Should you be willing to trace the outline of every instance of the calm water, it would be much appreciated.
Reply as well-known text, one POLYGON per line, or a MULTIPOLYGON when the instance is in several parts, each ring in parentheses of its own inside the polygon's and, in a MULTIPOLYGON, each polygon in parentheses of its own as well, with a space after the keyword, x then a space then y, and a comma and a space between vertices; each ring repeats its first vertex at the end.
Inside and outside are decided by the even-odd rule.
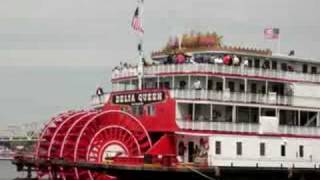
POLYGON ((20 173, 16 172, 16 167, 13 165, 12 165, 10 161, 2 160, 0 160, 0 180, 13 180, 14 178, 21 177, 25 177, 26 174, 24 173, 20 173))

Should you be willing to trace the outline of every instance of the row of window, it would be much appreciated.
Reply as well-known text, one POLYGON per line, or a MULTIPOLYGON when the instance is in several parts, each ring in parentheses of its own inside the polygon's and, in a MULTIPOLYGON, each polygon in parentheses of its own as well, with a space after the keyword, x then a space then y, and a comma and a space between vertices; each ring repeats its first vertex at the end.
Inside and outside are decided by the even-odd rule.
MULTIPOLYGON (((236 153, 239 157, 240 156, 243 154, 243 146, 242 142, 236 142, 236 153)), ((221 141, 216 141, 215 144, 215 154, 217 155, 221 155, 222 151, 221 146, 221 141)), ((260 156, 265 156, 266 154, 266 144, 264 143, 260 143, 259 146, 259 152, 260 156)), ((284 157, 286 156, 286 145, 281 145, 281 156, 284 157)), ((305 146, 301 145, 299 147, 299 157, 304 157, 304 147, 305 146)))
MULTIPOLYGON (((155 106, 151 104, 152 105, 147 105, 145 110, 144 107, 144 106, 139 104, 140 105, 134 105, 130 106, 132 107, 132 114, 134 114, 136 116, 142 116, 144 115, 144 111, 145 111, 147 116, 155 116, 156 114, 156 110, 155 106)), ((122 107, 121 111, 128 111, 126 107, 122 107)))

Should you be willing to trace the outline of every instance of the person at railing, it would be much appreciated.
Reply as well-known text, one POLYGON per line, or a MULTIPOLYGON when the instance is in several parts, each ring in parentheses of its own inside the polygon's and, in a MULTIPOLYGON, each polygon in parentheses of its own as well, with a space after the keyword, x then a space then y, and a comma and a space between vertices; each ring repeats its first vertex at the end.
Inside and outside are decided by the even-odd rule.
POLYGON ((185 55, 182 53, 180 53, 176 55, 176 59, 175 63, 178 64, 184 64, 186 61, 185 55))
POLYGON ((215 58, 214 61, 215 64, 223 64, 223 60, 222 57, 219 56, 215 58))
POLYGON ((97 95, 99 100, 99 104, 103 103, 103 99, 104 91, 103 90, 99 85, 96 90, 96 95, 97 95))
POLYGON ((198 78, 193 84, 193 88, 196 90, 201 90, 202 89, 201 86, 201 82, 198 78))
POLYGON ((235 66, 240 65, 240 59, 237 57, 239 56, 233 55, 233 62, 232 60, 233 65, 237 65, 235 66))
POLYGON ((226 65, 231 65, 232 63, 232 59, 230 55, 225 55, 223 58, 223 63, 226 65))
POLYGON ((117 65, 114 69, 113 67, 112 74, 115 78, 116 77, 119 75, 120 71, 118 66, 117 65))
POLYGON ((186 87, 186 81, 183 80, 179 82, 180 88, 181 89, 185 89, 186 87))
POLYGON ((164 61, 164 64, 173 64, 173 54, 169 54, 167 57, 166 61, 164 61))
POLYGON ((270 62, 268 61, 264 61, 262 68, 265 69, 270 69, 270 62))

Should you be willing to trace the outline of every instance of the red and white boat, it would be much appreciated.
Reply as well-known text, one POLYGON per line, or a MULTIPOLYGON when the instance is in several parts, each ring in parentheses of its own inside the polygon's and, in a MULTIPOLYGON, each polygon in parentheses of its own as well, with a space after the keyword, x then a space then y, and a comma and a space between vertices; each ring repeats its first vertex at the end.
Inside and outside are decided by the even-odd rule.
POLYGON ((319 179, 320 159, 320 85, 320 61, 289 56, 273 55, 271 51, 236 47, 222 46, 221 37, 214 33, 201 35, 185 34, 180 42, 170 41, 167 46, 151 55, 152 63, 145 62, 144 65, 133 66, 125 64, 114 69, 112 75, 112 92, 104 93, 102 89, 97 89, 97 95, 92 97, 93 107, 77 111, 67 111, 51 119, 44 128, 37 144, 35 161, 46 161, 48 164, 37 165, 38 178, 85 179, 160 179, 166 178, 203 179, 298 179, 319 179), (54 160, 71 164, 64 166, 52 165, 54 160))

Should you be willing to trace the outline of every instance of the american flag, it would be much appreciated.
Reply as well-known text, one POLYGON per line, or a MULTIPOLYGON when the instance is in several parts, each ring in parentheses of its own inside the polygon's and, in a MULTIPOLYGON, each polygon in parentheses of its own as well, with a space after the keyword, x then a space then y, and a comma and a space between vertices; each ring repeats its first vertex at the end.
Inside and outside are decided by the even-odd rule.
POLYGON ((280 29, 278 28, 265 28, 264 31, 264 35, 265 39, 279 39, 280 29))
MULTIPOLYGON (((133 16, 131 25, 134 30, 140 33, 144 33, 144 32, 141 22, 141 11, 140 6, 138 6, 135 11, 134 14, 134 16, 133 16)), ((142 1, 141 2, 142 4, 142 1)))

